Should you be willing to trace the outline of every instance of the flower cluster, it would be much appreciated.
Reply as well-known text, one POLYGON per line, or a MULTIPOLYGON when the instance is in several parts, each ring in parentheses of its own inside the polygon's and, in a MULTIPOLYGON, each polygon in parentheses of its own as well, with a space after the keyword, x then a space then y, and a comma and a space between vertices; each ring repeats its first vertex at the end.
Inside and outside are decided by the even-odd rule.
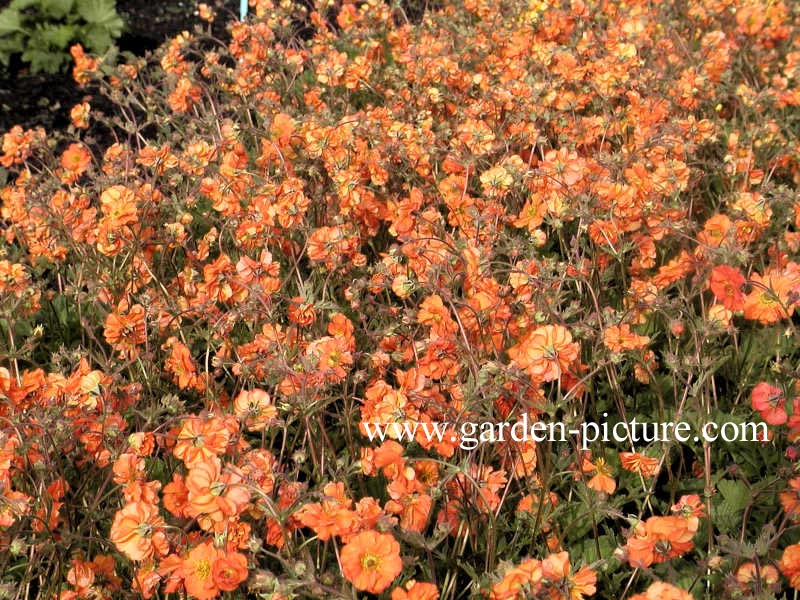
POLYGON ((800 146, 792 133, 800 105, 800 13, 786 0, 697 0, 681 3, 610 0, 448 0, 420 12, 377 1, 299 4, 252 0, 248 20, 229 24, 227 43, 213 34, 214 6, 198 6, 204 25, 176 36, 146 59, 91 56, 76 45, 74 75, 88 97, 68 111, 72 126, 64 133, 14 127, 1 138, 0 228, 0 589, 39 589, 42 597, 78 600, 134 593, 149 599, 172 593, 207 600, 229 593, 265 598, 352 598, 363 592, 399 600, 625 597, 689 599, 697 595, 755 599, 800 588, 800 404, 798 309, 800 294, 800 146), (468 451, 459 443, 463 423, 558 423, 571 433, 607 417, 609 423, 759 423, 770 437, 732 443, 701 440, 518 441, 501 428, 468 451), (369 436, 367 425, 394 425, 381 440, 369 436), (433 438, 417 425, 449 424, 433 438), (114 110, 100 111, 99 93, 114 110))

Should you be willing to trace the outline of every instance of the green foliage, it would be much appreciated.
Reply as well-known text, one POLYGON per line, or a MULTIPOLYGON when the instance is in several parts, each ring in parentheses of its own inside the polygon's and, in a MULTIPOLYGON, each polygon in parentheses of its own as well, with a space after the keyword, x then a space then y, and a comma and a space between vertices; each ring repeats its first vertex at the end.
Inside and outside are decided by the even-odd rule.
POLYGON ((96 53, 104 53, 122 33, 124 24, 115 7, 115 0, 12 0, 8 7, 0 11, 0 64, 7 68, 13 55, 19 55, 34 73, 43 72, 54 73, 64 69, 70 64, 69 47, 75 43, 80 43, 96 53))

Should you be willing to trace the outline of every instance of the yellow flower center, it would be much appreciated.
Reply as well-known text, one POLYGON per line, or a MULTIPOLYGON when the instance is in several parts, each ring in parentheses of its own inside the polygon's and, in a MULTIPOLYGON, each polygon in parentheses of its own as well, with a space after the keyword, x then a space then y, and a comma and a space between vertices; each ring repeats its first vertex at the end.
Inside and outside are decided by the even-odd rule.
POLYGON ((373 554, 369 553, 363 555, 360 560, 361 567, 366 570, 378 570, 380 566, 380 558, 373 554))
POLYGON ((203 579, 207 579, 211 574, 211 568, 210 561, 204 558, 196 563, 195 569, 195 573, 198 578, 203 579))
POLYGON ((759 296, 759 304, 766 306, 772 306, 778 303, 776 300, 770 293, 764 292, 759 296))

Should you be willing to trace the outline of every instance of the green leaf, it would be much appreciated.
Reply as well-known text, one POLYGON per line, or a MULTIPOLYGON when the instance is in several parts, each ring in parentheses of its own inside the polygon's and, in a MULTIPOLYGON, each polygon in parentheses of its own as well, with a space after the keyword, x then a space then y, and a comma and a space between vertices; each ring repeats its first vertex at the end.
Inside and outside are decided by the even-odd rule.
POLYGON ((23 31, 20 12, 9 8, 0 12, 0 37, 11 33, 23 31))
POLYGON ((88 25, 83 30, 82 38, 90 50, 97 53, 104 53, 113 43, 113 38, 108 29, 100 25, 88 25))
POLYGON ((22 59, 31 65, 31 69, 34 73, 43 72, 52 74, 58 72, 68 60, 68 56, 64 53, 57 53, 44 50, 37 48, 28 48, 22 55, 22 59))
POLYGON ((19 11, 28 8, 32 6, 36 6, 40 0, 13 0, 9 5, 9 9, 19 11))
POLYGON ((61 50, 65 49, 77 33, 77 28, 72 25, 57 25, 49 24, 42 27, 37 33, 37 38, 41 39, 47 46, 61 50))
POLYGON ((109 30, 121 32, 123 25, 122 21, 115 9, 115 5, 113 0, 77 0, 77 12, 84 20, 91 24, 105 25, 109 30))
POLYGON ((9 64, 11 56, 20 52, 24 46, 23 36, 19 33, 14 35, 0 38, 0 64, 7 67, 9 64))
POLYGON ((60 19, 66 16, 72 11, 75 0, 41 0, 40 5, 42 12, 53 19, 60 19))
POLYGON ((718 530, 722 532, 729 532, 740 526, 741 515, 745 508, 749 504, 751 497, 750 492, 747 486, 741 481, 727 480, 720 480, 717 485, 723 499, 722 501, 713 505, 712 514, 713 521, 718 530))
POLYGON ((720 480, 717 486, 724 500, 737 509, 742 510, 750 503, 750 492, 748 487, 742 481, 726 480, 720 480))

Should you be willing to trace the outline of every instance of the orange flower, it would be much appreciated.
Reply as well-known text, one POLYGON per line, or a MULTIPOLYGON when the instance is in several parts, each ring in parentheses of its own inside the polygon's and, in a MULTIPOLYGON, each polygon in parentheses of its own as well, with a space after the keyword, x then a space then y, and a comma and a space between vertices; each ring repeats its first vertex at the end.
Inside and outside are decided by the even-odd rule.
POLYGON ((533 379, 540 381, 552 381, 558 379, 577 360, 580 349, 579 345, 573 341, 570 332, 564 327, 560 325, 547 325, 536 329, 527 334, 519 343, 508 349, 508 355, 516 364, 527 371, 533 379))
POLYGON ((109 344, 124 357, 131 358, 136 356, 138 352, 137 346, 144 344, 147 338, 147 334, 145 318, 145 310, 140 304, 135 304, 127 310, 124 303, 118 307, 116 312, 109 313, 105 322, 104 337, 109 344))
POLYGON ((426 528, 433 502, 431 497, 427 494, 423 493, 409 493, 388 501, 385 506, 387 512, 400 515, 400 527, 405 531, 423 532, 426 528))
POLYGON ((393 589, 390 598, 393 600, 438 600, 439 596, 439 592, 436 586, 431 583, 418 582, 413 579, 407 582, 403 586, 399 586, 393 589))
POLYGON ((246 580, 248 575, 247 560, 244 555, 238 552, 230 552, 232 553, 220 555, 212 565, 212 577, 214 582, 221 591, 233 591, 241 583, 246 580))
POLYGON ((584 474, 592 475, 591 479, 587 482, 587 486, 599 492, 603 492, 609 494, 613 494, 616 488, 616 482, 612 476, 610 467, 603 457, 599 457, 592 462, 590 455, 584 455, 581 469, 584 474))
POLYGON ((83 103, 74 105, 70 111, 70 118, 73 126, 78 129, 88 129, 89 125, 89 115, 91 109, 89 103, 83 101, 83 103))
POLYGON ((220 590, 213 576, 214 565, 221 555, 221 551, 213 546, 211 541, 207 541, 194 547, 183 559, 180 566, 180 572, 183 578, 186 592, 198 600, 210 600, 218 595, 220 590))
POLYGON ((518 565, 507 570, 500 581, 493 585, 489 594, 489 600, 521 600, 522 598, 531 597, 524 592, 527 590, 534 592, 538 591, 543 577, 542 566, 541 561, 534 559, 527 559, 518 565))
POLYGON ((628 540, 626 546, 628 561, 631 566, 637 568, 645 568, 654 563, 660 563, 682 555, 692 549, 693 545, 692 540, 697 529, 697 519, 688 519, 678 516, 666 516, 662 517, 654 516, 637 525, 632 536, 628 540))
POLYGON ((784 491, 779 494, 780 501, 784 511, 788 516, 796 520, 800 515, 800 476, 789 480, 788 482, 789 490, 784 491))
POLYGON ((69 184, 76 182, 81 175, 86 171, 91 163, 92 158, 88 150, 83 144, 77 143, 73 143, 62 153, 61 160, 61 166, 66 172, 62 178, 63 182, 69 184))
POLYGON ((778 568, 789 580, 791 587, 797 590, 800 589, 800 543, 788 546, 784 551, 778 564, 778 568))
POLYGON ((603 331, 604 345, 613 352, 621 352, 625 350, 631 350, 643 348, 650 342, 649 336, 641 336, 631 331, 631 326, 627 322, 619 326, 611 326, 603 331))
POLYGON ((139 561, 166 555, 169 551, 169 547, 164 530, 166 523, 159 515, 157 506, 141 502, 133 502, 128 504, 116 513, 110 531, 109 538, 115 544, 117 548, 132 560, 139 561))
POLYGON ((170 350, 170 356, 166 359, 164 367, 165 371, 173 375, 173 379, 180 389, 197 388, 202 392, 203 386, 198 376, 195 364, 188 347, 177 339, 176 337, 172 336, 163 344, 162 348, 170 350))
POLYGON ((115 185, 103 191, 100 198, 103 216, 97 223, 97 239, 96 246, 99 251, 107 256, 114 256, 124 249, 132 236, 130 227, 138 222, 136 199, 133 191, 121 185, 115 185))
POLYGON ((432 332, 441 337, 444 337, 457 330, 457 325, 450 316, 449 309, 445 307, 440 296, 435 294, 426 298, 421 304, 417 316, 418 322, 423 325, 430 326, 432 332))
POLYGON ((746 281, 745 277, 741 274, 739 270, 725 265, 721 265, 714 268, 711 272, 709 280, 709 284, 712 291, 717 299, 723 306, 729 310, 734 311, 743 310, 745 298, 741 290, 746 281))
POLYGON ((358 525, 358 515, 351 509, 352 501, 346 497, 343 483, 328 483, 323 490, 325 497, 320 503, 309 503, 302 506, 293 516, 304 526, 313 529, 319 539, 325 541, 334 535, 345 536, 355 532, 358 525))
POLYGON ((198 417, 191 417, 184 419, 173 450, 173 454, 184 462, 188 468, 196 462, 204 461, 221 454, 225 451, 231 435, 228 429, 218 417, 205 420, 198 417))
POLYGON ((200 87, 192 83, 192 81, 184 76, 179 79, 174 90, 168 96, 167 101, 172 110, 178 113, 184 113, 189 111, 193 105, 199 102, 202 93, 200 87))
POLYGON ((393 536, 389 534, 368 530, 354 536, 341 550, 341 563, 343 576, 354 585, 357 589, 377 594, 386 589, 402 570, 402 562, 400 556, 400 546, 393 536))
POLYGON ((759 382, 753 389, 751 393, 751 404, 754 410, 758 411, 765 422, 771 425, 781 425, 787 422, 788 416, 785 410, 786 399, 783 393, 780 389, 765 382, 759 382))
POLYGON ((690 593, 665 582, 655 582, 643 593, 632 596, 629 600, 692 600, 695 598, 690 593))
POLYGON ((585 566, 575 573, 571 573, 569 554, 565 552, 560 552, 549 556, 542 561, 542 580, 547 582, 547 586, 557 591, 561 594, 563 590, 569 590, 569 596, 559 596, 570 600, 582 600, 585 595, 593 595, 596 590, 596 575, 592 570, 585 566))
POLYGON ((757 565, 750 561, 740 565, 735 574, 735 579, 740 585, 739 589, 754 598, 758 590, 773 587, 778 583, 780 576, 777 569, 771 565, 757 565))
POLYGON ((306 302, 302 297, 298 296, 291 299, 288 310, 288 315, 289 321, 301 326, 308 326, 312 324, 316 321, 316 315, 313 303, 306 302))
POLYGON ((164 506, 168 511, 177 517, 181 518, 186 516, 186 506, 188 499, 188 490, 185 485, 183 476, 178 473, 174 473, 172 481, 164 486, 162 494, 164 506))
POLYGON ((80 44, 76 44, 70 47, 70 53, 75 61, 75 65, 72 72, 74 80, 81 86, 89 82, 90 78, 89 73, 96 70, 99 65, 99 60, 86 56, 83 48, 80 44))
POLYGON ((621 465, 623 469, 637 473, 639 473, 645 477, 650 477, 654 475, 658 465, 658 459, 650 457, 634 452, 620 452, 621 465))
POLYGON ((246 428, 250 431, 263 431, 271 421, 275 419, 277 415, 277 409, 272 403, 271 399, 268 393, 261 389, 257 388, 252 390, 244 390, 237 395, 234 401, 234 413, 240 420, 244 420, 246 428))
POLYGON ((216 457, 211 457, 207 460, 193 463, 185 479, 185 484, 188 491, 187 503, 185 511, 189 517, 198 517, 201 527, 207 530, 212 528, 214 523, 218 523, 240 514, 250 502, 250 493, 246 487, 240 484, 243 478, 240 470, 232 465, 227 465, 223 473, 221 461, 216 457))
POLYGON ((743 309, 745 318, 758 321, 762 324, 772 324, 789 317, 794 308, 795 302, 790 299, 797 296, 797 290, 800 283, 800 272, 793 262, 782 271, 771 271, 762 276, 756 273, 751 276, 752 291, 745 298, 743 309))

